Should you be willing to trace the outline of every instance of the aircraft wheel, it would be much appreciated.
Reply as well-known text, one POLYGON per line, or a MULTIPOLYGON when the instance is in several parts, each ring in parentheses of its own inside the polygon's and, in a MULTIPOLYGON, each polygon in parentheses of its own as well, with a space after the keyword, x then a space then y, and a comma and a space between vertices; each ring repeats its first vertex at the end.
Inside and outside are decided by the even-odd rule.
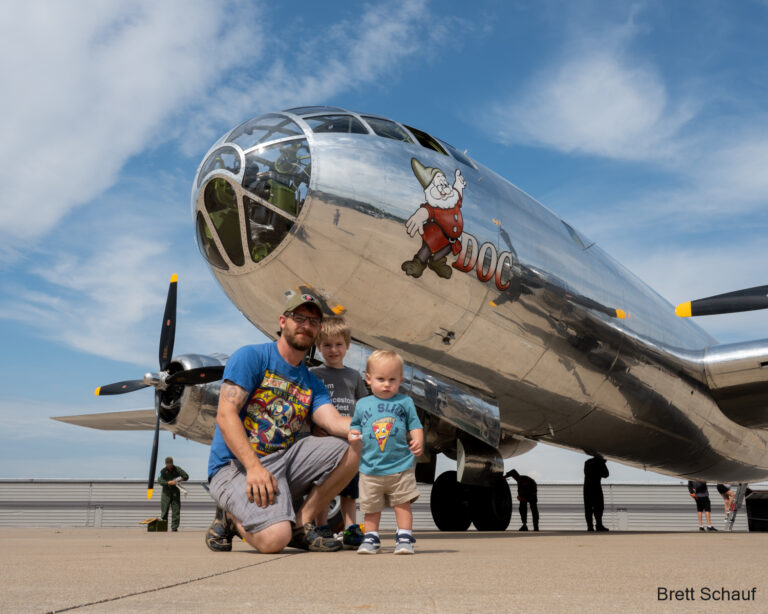
POLYGON ((344 531, 344 520, 341 508, 340 496, 336 496, 331 502, 328 518, 328 527, 336 533, 344 531))
POLYGON ((499 479, 492 487, 474 487, 470 501, 470 513, 472 522, 478 531, 505 531, 510 524, 512 512, 512 498, 508 484, 505 479, 499 479))
POLYGON ((457 475, 455 471, 441 473, 434 482, 432 489, 430 501, 430 508, 435 525, 442 531, 465 531, 469 528, 471 521, 469 506, 465 493, 465 488, 457 482, 457 475))

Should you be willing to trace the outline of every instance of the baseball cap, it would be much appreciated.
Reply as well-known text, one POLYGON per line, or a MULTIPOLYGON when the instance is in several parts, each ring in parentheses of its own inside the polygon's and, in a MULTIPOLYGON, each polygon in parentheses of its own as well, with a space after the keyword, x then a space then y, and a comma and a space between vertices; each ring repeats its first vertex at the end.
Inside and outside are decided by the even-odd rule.
POLYGON ((302 305, 308 304, 316 308, 322 317, 322 309, 319 300, 310 294, 295 294, 289 298, 284 307, 283 313, 293 311, 302 305))

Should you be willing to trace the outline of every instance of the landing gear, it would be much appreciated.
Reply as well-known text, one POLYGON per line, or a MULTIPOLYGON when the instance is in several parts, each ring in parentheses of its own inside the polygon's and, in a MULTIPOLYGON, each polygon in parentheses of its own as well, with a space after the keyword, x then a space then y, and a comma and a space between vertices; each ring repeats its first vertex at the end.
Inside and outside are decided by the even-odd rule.
POLYGON ((478 531, 505 531, 510 523, 512 512, 512 499, 509 487, 504 479, 500 478, 490 487, 469 486, 458 483, 456 471, 441 473, 433 485, 430 503, 433 520, 440 531, 466 531, 472 523, 478 531))
POLYGON ((439 530, 444 531, 466 531, 471 523, 471 519, 468 499, 464 493, 465 488, 457 482, 457 475, 455 471, 443 472, 434 482, 432 489, 430 501, 430 507, 433 519, 439 530))
POLYGON ((470 502, 470 513, 472 521, 478 531, 505 531, 509 525, 512 513, 512 498, 508 484, 503 478, 499 478, 491 487, 472 487, 473 497, 470 502))

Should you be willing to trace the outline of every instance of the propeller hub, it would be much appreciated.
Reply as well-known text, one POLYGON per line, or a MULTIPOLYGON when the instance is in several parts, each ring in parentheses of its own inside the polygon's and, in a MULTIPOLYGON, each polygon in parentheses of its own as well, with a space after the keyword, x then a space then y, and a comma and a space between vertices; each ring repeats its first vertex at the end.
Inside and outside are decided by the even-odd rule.
POLYGON ((166 371, 153 373, 151 372, 145 373, 143 380, 146 385, 155 387, 158 390, 164 390, 167 388, 166 381, 168 374, 166 371))

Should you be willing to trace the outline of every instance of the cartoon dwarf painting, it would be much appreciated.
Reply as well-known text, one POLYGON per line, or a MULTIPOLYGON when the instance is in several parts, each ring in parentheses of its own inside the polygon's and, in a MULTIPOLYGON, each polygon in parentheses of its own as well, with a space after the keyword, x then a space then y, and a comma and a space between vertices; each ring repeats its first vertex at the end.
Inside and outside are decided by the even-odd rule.
POLYGON ((458 254, 461 249, 461 237, 463 230, 463 221, 461 210, 463 191, 467 184, 458 168, 455 172, 454 186, 449 186, 445 174, 438 168, 426 167, 415 158, 411 158, 411 165, 415 176, 423 187, 426 200, 406 222, 406 230, 412 238, 418 232, 422 239, 422 245, 412 259, 401 264, 401 268, 406 274, 416 278, 420 277, 427 266, 441 277, 447 279, 451 277, 452 267, 446 263, 448 253, 458 254))

